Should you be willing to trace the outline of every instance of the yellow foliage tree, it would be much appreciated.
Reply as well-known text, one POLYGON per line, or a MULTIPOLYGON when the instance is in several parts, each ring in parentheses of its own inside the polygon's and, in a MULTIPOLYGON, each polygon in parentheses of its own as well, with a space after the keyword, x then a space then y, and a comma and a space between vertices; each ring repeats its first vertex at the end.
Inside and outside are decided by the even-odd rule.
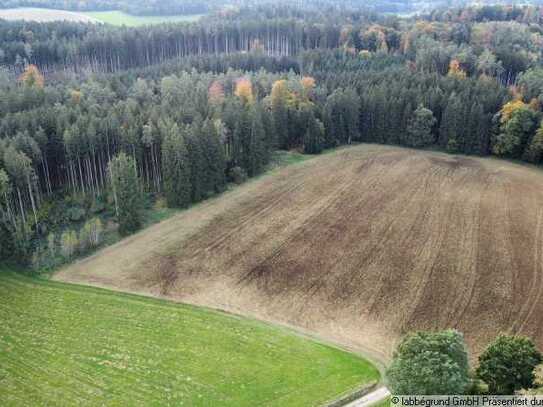
POLYGON ((277 103, 279 101, 286 101, 288 98, 288 93, 289 93, 286 80, 277 80, 272 86, 271 97, 272 105, 277 103))
POLYGON ((516 99, 505 104, 500 111, 501 116, 500 120, 502 124, 508 122, 511 117, 515 111, 516 111, 527 106, 522 100, 518 99, 516 99))
POLYGON ((254 99, 252 85, 249 79, 245 78, 240 78, 236 84, 235 95, 240 98, 243 104, 252 103, 254 99))
POLYGON ((460 63, 457 59, 452 59, 449 65, 449 67, 448 76, 460 79, 465 79, 466 77, 466 73, 462 69, 460 63))
POLYGON ((45 79, 39 70, 36 65, 28 65, 23 73, 19 78, 19 81, 25 85, 31 87, 36 86, 34 87, 43 88, 45 83, 45 79))
POLYGON ((301 98, 304 103, 309 102, 313 95, 313 91, 315 87, 316 83, 316 80, 312 77, 306 76, 301 79, 302 90, 301 97, 301 98))
POLYGON ((70 98, 73 104, 77 105, 80 103, 82 95, 80 91, 76 90, 72 90, 70 93, 70 98))

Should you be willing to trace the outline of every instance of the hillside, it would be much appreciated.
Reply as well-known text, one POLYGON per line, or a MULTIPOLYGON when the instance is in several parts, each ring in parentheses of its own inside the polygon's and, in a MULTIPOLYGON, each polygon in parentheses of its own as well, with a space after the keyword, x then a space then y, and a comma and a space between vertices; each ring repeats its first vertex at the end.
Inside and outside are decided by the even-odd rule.
POLYGON ((195 304, 201 304, 305 328, 324 337, 389 355, 396 340, 404 333, 414 329, 457 328, 463 332, 474 353, 501 331, 518 332, 532 336, 543 346, 542 298, 543 288, 542 266, 543 174, 538 170, 497 160, 473 158, 374 145, 360 145, 334 152, 278 171, 189 210, 59 272, 56 279, 155 295, 195 304))
POLYGON ((357 356, 307 339, 289 331, 249 320, 198 308, 100 290, 31 279, 0 270, 0 317, 1 323, 0 338, 0 406, 41 405, 188 405, 193 406, 318 405, 379 378, 377 370, 357 356))

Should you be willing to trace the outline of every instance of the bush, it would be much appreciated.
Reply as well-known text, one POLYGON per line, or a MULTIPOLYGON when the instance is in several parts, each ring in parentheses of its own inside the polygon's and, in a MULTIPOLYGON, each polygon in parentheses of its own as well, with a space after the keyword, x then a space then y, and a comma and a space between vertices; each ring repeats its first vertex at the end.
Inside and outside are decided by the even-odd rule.
POLYGON ((233 182, 238 185, 243 183, 247 181, 248 177, 247 173, 245 170, 238 166, 231 168, 228 175, 231 182, 233 182))
POLYGON ((97 217, 86 222, 80 232, 79 242, 80 248, 82 252, 98 247, 102 241, 103 227, 101 220, 97 217))
POLYGON ((395 394, 429 395, 456 394, 464 394, 470 383, 468 357, 463 337, 459 332, 452 330, 440 332, 419 332, 406 336, 396 350, 393 357, 393 361, 386 373, 391 391, 395 394))
POLYGON ((78 222, 82 220, 85 216, 86 213, 84 209, 79 207, 73 207, 68 209, 67 214, 69 219, 73 222, 78 222))
POLYGON ((53 232, 48 235, 47 242, 47 247, 48 255, 52 258, 56 257, 57 255, 57 251, 56 236, 53 232))
POLYGON ((511 336, 501 335, 492 343, 487 348, 479 358, 479 366, 476 372, 478 377, 488 384, 490 394, 509 395, 514 394, 516 390, 532 388, 534 382, 534 369, 542 360, 542 355, 536 348, 534 344, 529 338, 518 336, 511 336))
POLYGON ((62 256, 66 259, 72 258, 76 252, 79 245, 78 237, 75 231, 66 231, 62 233, 61 240, 61 246, 60 250, 62 256))

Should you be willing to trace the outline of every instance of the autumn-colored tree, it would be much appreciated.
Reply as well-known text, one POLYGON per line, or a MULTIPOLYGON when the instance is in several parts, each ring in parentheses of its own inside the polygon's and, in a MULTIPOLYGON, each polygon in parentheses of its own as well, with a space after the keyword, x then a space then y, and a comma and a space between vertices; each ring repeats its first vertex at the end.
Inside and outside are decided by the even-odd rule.
POLYGON ((500 111, 500 121, 503 125, 504 124, 509 121, 515 111, 520 110, 518 109, 526 108, 527 106, 522 100, 518 99, 517 99, 506 103, 502 108, 500 111))
POLYGON ((453 77, 459 79, 465 79, 466 77, 466 73, 461 67, 460 62, 456 59, 452 59, 449 65, 449 67, 448 76, 453 77))
POLYGON ((250 80, 246 78, 241 78, 236 82, 235 95, 240 98, 243 104, 248 104, 252 103, 254 99, 252 85, 250 80))
POLYGON ((23 73, 19 78, 19 81, 25 85, 31 87, 43 88, 45 83, 45 79, 39 70, 37 66, 33 65, 28 65, 23 73))
POLYGON ((211 105, 219 105, 223 102, 225 97, 224 88, 222 84, 218 81, 213 81, 208 91, 208 99, 211 105))
POLYGON ((81 101, 81 97, 82 95, 80 91, 76 90, 72 90, 70 93, 70 98, 73 104, 75 105, 79 105, 81 101))
POLYGON ((301 79, 301 81, 302 85, 305 90, 309 90, 314 88, 316 83, 315 79, 312 77, 306 76, 301 79))

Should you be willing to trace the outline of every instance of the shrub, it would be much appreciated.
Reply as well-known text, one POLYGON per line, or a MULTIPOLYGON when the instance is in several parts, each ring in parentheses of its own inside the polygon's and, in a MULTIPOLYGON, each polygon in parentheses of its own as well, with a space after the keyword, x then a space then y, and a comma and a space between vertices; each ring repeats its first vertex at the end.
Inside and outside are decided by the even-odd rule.
POLYGON ((56 235, 54 233, 50 233, 48 236, 47 241, 47 247, 48 255, 52 258, 56 257, 57 253, 56 235))
POLYGON ((79 242, 81 251, 86 251, 98 247, 102 241, 103 227, 101 220, 97 217, 86 222, 80 232, 79 242))
POLYGON ((73 207, 68 209, 67 214, 69 218, 72 222, 78 222, 82 220, 85 216, 85 211, 83 208, 77 207, 73 207))
POLYGON ((231 182, 233 182, 238 185, 244 183, 248 178, 248 176, 245 170, 238 166, 231 168, 229 172, 229 178, 231 182))
POLYGON ((62 256, 67 259, 71 258, 76 252, 79 245, 78 239, 77 235, 75 231, 66 231, 62 233, 61 240, 61 248, 60 248, 62 256))

